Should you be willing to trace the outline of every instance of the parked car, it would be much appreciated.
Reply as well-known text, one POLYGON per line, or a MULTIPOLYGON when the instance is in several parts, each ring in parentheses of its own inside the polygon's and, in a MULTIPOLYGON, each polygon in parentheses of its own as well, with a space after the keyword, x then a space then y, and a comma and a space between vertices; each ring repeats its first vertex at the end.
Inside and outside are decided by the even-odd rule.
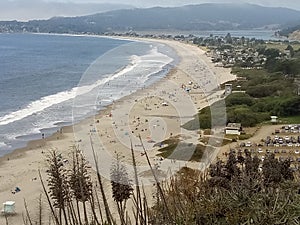
POLYGON ((288 142, 290 141, 290 137, 289 136, 285 136, 285 141, 288 142))
POLYGON ((260 148, 258 148, 257 152, 259 153, 263 153, 263 150, 260 148))
POLYGON ((246 144, 243 142, 241 144, 240 142, 240 147, 245 147, 246 144))
POLYGON ((289 147, 293 147, 293 144, 292 143, 288 143, 287 146, 289 147))
POLYGON ((248 141, 245 145, 245 147, 251 147, 252 145, 250 141, 248 141))
POLYGON ((291 161, 289 162, 294 162, 294 158, 293 157, 289 157, 287 158, 291 161))

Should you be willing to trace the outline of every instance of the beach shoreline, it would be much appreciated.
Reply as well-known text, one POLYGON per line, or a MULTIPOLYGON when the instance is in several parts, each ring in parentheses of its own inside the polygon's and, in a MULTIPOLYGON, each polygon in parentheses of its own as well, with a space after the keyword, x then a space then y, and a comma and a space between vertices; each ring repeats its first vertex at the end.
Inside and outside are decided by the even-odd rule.
MULTIPOLYGON (((24 153, 29 150, 36 148, 44 147, 47 142, 55 140, 61 137, 63 135, 59 135, 60 130, 67 130, 69 133, 73 126, 82 122, 82 121, 91 119, 98 115, 99 116, 106 112, 110 111, 114 104, 118 104, 133 95, 142 90, 143 89, 137 89, 136 91, 120 98, 109 104, 103 107, 103 109, 98 110, 95 114, 85 118, 72 124, 60 127, 57 127, 57 131, 44 138, 41 136, 40 138, 31 140, 28 141, 25 146, 24 146, 10 150, 10 152, 0 156, 0 165, 6 161, 10 161, 8 160, 13 159, 17 156, 16 155, 20 156, 20 153, 24 153)), ((151 39, 146 39, 126 37, 107 36, 103 35, 91 35, 69 34, 59 34, 39 33, 32 33, 38 35, 52 35, 56 36, 85 37, 105 38, 110 39, 123 40, 137 42, 143 42, 154 41, 151 39)), ((161 78, 153 83, 149 85, 149 87, 153 86, 169 75, 170 71, 168 68, 168 72, 161 78)), ((171 63, 166 65, 167 66, 175 67, 172 61, 171 63)))
MULTIPOLYGON (((153 84, 137 91, 116 101, 99 112, 94 116, 89 117, 73 125, 67 126, 50 136, 43 139, 30 141, 26 147, 17 149, 12 152, 0 157, 0 184, 0 202, 10 200, 15 201, 17 205, 17 215, 10 218, 10 223, 16 224, 22 220, 22 211, 24 214, 23 199, 25 198, 32 212, 36 207, 36 200, 42 191, 41 183, 37 178, 39 169, 46 180, 46 153, 54 149, 60 152, 66 158, 70 157, 70 148, 75 145, 84 151, 86 157, 91 164, 93 160, 90 149, 90 136, 95 144, 102 142, 98 150, 100 153, 104 145, 106 151, 110 152, 112 157, 115 148, 125 156, 125 162, 129 162, 130 156, 127 159, 129 135, 133 136, 133 143, 138 153, 141 147, 137 143, 139 134, 145 141, 149 136, 157 142, 165 138, 182 133, 181 125, 191 119, 198 110, 218 100, 223 90, 215 90, 223 83, 235 79, 228 68, 217 68, 199 47, 190 44, 169 40, 143 39, 136 39, 121 37, 120 39, 128 40, 153 41, 167 45, 176 51, 180 59, 178 65, 169 71, 167 75, 153 84), (189 82, 191 87, 196 84, 202 87, 188 91, 182 88, 182 83, 188 86, 189 82), (16 186, 22 190, 16 194, 11 193, 16 186), (162 135, 154 137, 151 129, 156 129, 155 132, 162 135), (150 110, 145 110, 145 105, 149 105, 150 110), (161 106, 167 101, 167 107, 161 106), (199 70, 205 70, 201 75, 199 70), (159 116, 165 120, 159 120, 159 116), (149 124, 144 121, 148 120, 149 124)), ((197 132, 187 132, 191 142, 197 141, 197 132)), ((137 160, 141 165, 141 170, 146 161, 141 155, 137 154, 137 160)), ((153 151, 149 150, 149 155, 153 161, 156 157, 157 147, 153 151)), ((107 165, 103 170, 103 174, 109 172, 107 165)), ((151 148, 151 143, 147 144, 145 148, 151 148)), ((0 216, 0 223, 4 222, 4 218, 0 216)), ((183 161, 182 165, 187 164, 183 161)))

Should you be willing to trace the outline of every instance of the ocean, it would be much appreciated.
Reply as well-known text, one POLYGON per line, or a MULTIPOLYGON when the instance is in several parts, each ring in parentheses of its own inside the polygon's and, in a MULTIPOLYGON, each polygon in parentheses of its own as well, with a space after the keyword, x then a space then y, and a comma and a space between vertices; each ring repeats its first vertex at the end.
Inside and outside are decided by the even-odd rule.
POLYGON ((132 93, 151 84, 165 76, 170 68, 174 66, 178 60, 176 54, 172 49, 165 45, 157 43, 123 40, 102 37, 84 36, 50 35, 24 34, 0 34, 0 157, 18 148, 23 147, 31 140, 40 139, 42 135, 49 136, 64 126, 73 124, 96 113, 114 101, 132 93))

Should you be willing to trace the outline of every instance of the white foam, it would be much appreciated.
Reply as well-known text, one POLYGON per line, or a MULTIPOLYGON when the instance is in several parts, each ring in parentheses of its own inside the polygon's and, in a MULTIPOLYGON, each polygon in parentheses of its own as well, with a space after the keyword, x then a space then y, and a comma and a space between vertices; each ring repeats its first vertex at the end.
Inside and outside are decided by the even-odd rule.
POLYGON ((32 102, 24 108, 20 110, 13 112, 2 117, 0 117, 0 125, 6 125, 13 122, 23 119, 29 116, 34 115, 39 112, 43 111, 43 110, 52 106, 74 98, 79 95, 85 94, 91 91, 95 88, 108 82, 122 75, 131 71, 137 64, 129 64, 118 72, 96 82, 90 85, 83 86, 79 87, 75 87, 70 90, 58 93, 44 97, 36 101, 32 102))
POLYGON ((0 142, 0 148, 6 147, 7 146, 4 142, 0 142))
POLYGON ((147 54, 142 56, 132 55, 130 63, 119 71, 104 78, 92 84, 72 88, 71 90, 61 92, 51 95, 43 97, 40 99, 32 102, 22 109, 10 113, 4 116, 0 117, 0 125, 6 125, 25 118, 31 116, 38 115, 38 113, 52 106, 75 98, 75 97, 83 95, 90 92, 94 89, 130 72, 136 68, 143 68, 147 67, 152 68, 151 73, 147 74, 143 73, 146 71, 141 71, 140 75, 142 75, 139 80, 141 83, 146 81, 149 77, 151 75, 158 72, 166 65, 171 62, 172 62, 172 58, 159 52, 157 48, 153 47, 147 54))
POLYGON ((165 66, 173 61, 173 59, 166 55, 159 52, 157 48, 158 47, 153 47, 149 52, 149 54, 142 56, 141 55, 140 62, 144 63, 142 67, 147 68, 148 66, 151 70, 151 73, 147 74, 145 73, 140 77, 140 81, 144 82, 143 83, 147 81, 151 75, 155 74, 161 71, 163 68, 165 66))

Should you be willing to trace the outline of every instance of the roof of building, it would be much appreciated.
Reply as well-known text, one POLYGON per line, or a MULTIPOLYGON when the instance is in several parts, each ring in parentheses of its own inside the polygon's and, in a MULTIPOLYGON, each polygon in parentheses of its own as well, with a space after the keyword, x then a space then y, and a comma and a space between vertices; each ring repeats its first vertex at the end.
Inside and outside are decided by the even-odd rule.
POLYGON ((241 127, 241 123, 228 123, 226 127, 226 129, 240 129, 241 127))

